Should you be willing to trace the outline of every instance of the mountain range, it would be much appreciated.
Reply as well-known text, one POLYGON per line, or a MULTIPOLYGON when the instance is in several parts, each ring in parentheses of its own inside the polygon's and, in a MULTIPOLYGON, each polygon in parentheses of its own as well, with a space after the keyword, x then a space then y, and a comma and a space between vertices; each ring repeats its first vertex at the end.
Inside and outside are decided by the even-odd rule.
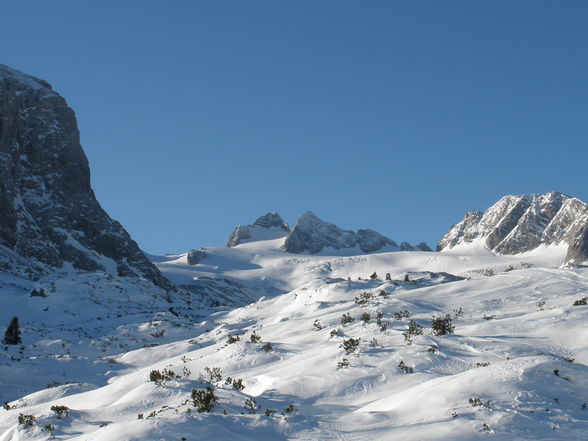
POLYGON ((585 336, 588 272, 588 205, 558 192, 504 197, 485 211, 469 212, 442 237, 435 253, 425 244, 400 243, 370 229, 346 230, 305 211, 292 227, 273 211, 233 230, 225 247, 199 247, 185 253, 148 257, 124 228, 102 209, 90 185, 90 168, 80 143, 75 114, 48 83, 0 64, 0 325, 18 317, 20 344, 5 343, 0 355, 0 441, 65 439, 78 440, 333 440, 486 440, 583 440, 588 429, 588 349, 585 336))

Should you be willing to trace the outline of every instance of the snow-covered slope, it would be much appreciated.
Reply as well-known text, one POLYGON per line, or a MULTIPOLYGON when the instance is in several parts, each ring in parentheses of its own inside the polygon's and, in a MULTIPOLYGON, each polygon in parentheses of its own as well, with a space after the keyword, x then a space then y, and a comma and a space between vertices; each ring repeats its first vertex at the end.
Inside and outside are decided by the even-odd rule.
POLYGON ((565 264, 581 264, 588 259, 588 205, 577 199, 555 192, 544 194, 537 194, 517 196, 505 196, 484 212, 476 211, 467 213, 463 220, 451 228, 438 244, 437 250, 445 250, 477 244, 499 254, 513 255, 529 251, 541 246, 563 246, 567 250, 565 264))
MULTIPOLYGON (((466 253, 398 252, 353 256, 296 256, 279 251, 283 239, 245 243, 232 248, 207 248, 203 262, 189 266, 186 254, 157 259, 160 270, 177 283, 220 278, 244 286, 257 301, 241 308, 221 310, 188 325, 176 309, 154 325, 121 326, 118 340, 111 339, 106 358, 99 356, 104 344, 85 345, 85 356, 96 361, 92 369, 72 368, 61 378, 45 377, 65 384, 21 397, 15 390, 3 395, 9 409, 0 413, 0 440, 47 439, 104 440, 223 440, 230 439, 253 440, 473 440, 478 439, 583 440, 588 426, 588 357, 585 324, 588 306, 573 303, 588 296, 588 269, 556 269, 563 255, 534 251, 521 256, 503 256, 471 250, 466 253), (446 335, 434 335, 433 318, 450 317, 454 332, 446 335), (211 412, 197 412, 208 386, 218 399, 211 412), (156 347, 141 347, 162 327, 166 335, 151 339, 163 343, 156 347), (125 345, 116 355, 112 353, 121 341, 127 344, 145 338, 133 351, 125 345), (20 413, 36 417, 31 428, 18 423, 20 413), (69 415, 58 418, 51 406, 67 406, 69 415)), ((25 330, 22 355, 17 347, 9 347, 0 360, 19 382, 18 365, 35 362, 39 348, 28 345, 29 330, 25 330)), ((62 366, 76 364, 57 343, 52 347, 51 369, 40 363, 38 368, 57 373, 62 366)))

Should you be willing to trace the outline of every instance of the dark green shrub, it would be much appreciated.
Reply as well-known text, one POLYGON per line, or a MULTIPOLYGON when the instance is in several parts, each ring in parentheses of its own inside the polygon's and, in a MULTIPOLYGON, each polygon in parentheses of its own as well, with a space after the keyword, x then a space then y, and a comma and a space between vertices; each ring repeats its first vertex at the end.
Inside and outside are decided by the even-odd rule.
POLYGON ((371 315, 369 313, 365 312, 360 317, 363 322, 367 324, 370 320, 371 319, 371 315))
POLYGON ((341 319, 341 323, 342 325, 346 325, 354 322, 354 320, 350 315, 350 313, 344 313, 341 319))
POLYGON ((432 323, 432 327, 434 335, 440 336, 449 334, 453 334, 455 328, 452 324, 452 320, 449 314, 448 314, 443 317, 433 318, 432 323))
POLYGON ((398 368, 401 370, 405 373, 414 373, 414 371, 413 367, 407 365, 401 360, 398 365, 398 368))
POLYGON ((344 340, 343 339, 343 343, 339 346, 343 348, 347 355, 354 354, 359 347, 360 341, 360 339, 348 338, 350 339, 344 340))
POLYGON ((355 304, 362 306, 364 306, 373 298, 372 294, 368 292, 365 292, 360 294, 360 296, 355 298, 355 304))
POLYGON ((408 344, 412 344, 412 337, 416 335, 422 335, 423 333, 423 327, 417 323, 414 319, 411 319, 408 324, 408 328, 403 334, 405 340, 408 344))
POLYGON ((267 352, 269 352, 273 351, 273 349, 272 345, 268 342, 262 346, 262 349, 267 352))
POLYGON ((244 407, 250 414, 255 414, 258 409, 257 403, 256 403, 255 399, 251 398, 247 398, 245 402, 244 407))
POLYGON ((260 335, 259 336, 255 330, 251 335, 250 337, 250 341, 253 343, 257 343, 261 341, 262 339, 260 335))
POLYGON ((407 310, 402 310, 393 314, 396 321, 401 321, 405 318, 407 318, 411 317, 412 313, 407 310))
POLYGON ((573 306, 577 306, 588 305, 588 297, 584 297, 584 298, 576 300, 573 302, 573 306))
POLYGON ((200 413, 207 412, 207 413, 212 411, 218 401, 218 399, 214 392, 213 387, 207 386, 205 390, 199 390, 193 389, 191 395, 196 411, 200 413))

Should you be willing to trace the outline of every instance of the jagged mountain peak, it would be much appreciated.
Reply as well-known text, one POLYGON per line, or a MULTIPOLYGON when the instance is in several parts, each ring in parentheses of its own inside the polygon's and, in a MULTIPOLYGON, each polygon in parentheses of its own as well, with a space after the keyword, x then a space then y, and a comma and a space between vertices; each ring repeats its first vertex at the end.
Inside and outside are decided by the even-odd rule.
POLYGON ((315 254, 321 252, 324 248, 341 249, 354 248, 359 247, 362 252, 368 253, 380 250, 386 247, 398 249, 397 244, 390 239, 370 229, 361 229, 356 232, 342 229, 334 224, 324 221, 311 211, 307 211, 300 216, 292 230, 286 239, 283 246, 283 250, 287 252, 300 254, 304 253, 315 254))
POLYGON ((462 221, 454 225, 451 229, 440 241, 437 249, 441 251, 476 242, 495 253, 510 255, 530 251, 542 245, 565 245, 569 247, 565 263, 577 263, 588 259, 587 247, 583 247, 582 232, 588 224, 588 205, 580 200, 558 192, 553 191, 543 194, 506 195, 484 212, 476 211, 468 212, 462 221))

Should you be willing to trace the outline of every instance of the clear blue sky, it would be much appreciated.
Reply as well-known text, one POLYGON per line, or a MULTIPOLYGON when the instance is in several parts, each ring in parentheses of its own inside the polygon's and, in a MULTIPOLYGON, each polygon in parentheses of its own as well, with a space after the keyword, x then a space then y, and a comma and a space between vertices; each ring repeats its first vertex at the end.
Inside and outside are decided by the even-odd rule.
POLYGON ((178 252, 201 246, 224 245, 233 226, 252 222, 258 215, 275 210, 291 223, 306 209, 347 229, 372 228, 398 241, 426 241, 432 246, 468 210, 487 208, 503 195, 560 191, 588 201, 588 1, 509 1, 241 1, 21 1, 2 4, 0 62, 50 81, 76 111, 97 197, 112 217, 121 221, 146 252, 178 252))

